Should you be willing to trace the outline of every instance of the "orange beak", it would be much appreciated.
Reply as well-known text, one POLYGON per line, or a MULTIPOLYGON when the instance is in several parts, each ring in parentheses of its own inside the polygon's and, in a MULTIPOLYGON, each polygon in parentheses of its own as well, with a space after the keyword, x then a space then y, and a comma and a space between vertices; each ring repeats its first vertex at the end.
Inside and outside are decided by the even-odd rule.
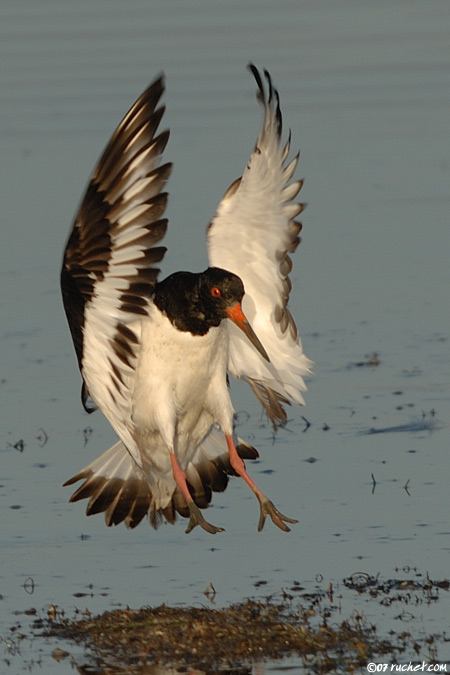
POLYGON ((250 341, 263 357, 266 360, 270 363, 270 359, 266 351, 250 325, 242 310, 240 303, 237 302, 234 306, 227 308, 226 312, 228 316, 244 333, 250 341))

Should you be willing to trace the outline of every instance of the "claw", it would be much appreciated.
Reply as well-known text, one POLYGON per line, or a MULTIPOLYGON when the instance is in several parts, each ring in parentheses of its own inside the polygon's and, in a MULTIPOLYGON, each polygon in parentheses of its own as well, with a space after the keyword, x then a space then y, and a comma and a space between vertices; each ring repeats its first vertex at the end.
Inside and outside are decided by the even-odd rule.
POLYGON ((213 534, 224 531, 224 529, 219 527, 214 526, 205 520, 199 509, 196 504, 192 502, 189 505, 190 517, 188 526, 185 532, 187 534, 191 532, 195 526, 199 525, 203 529, 209 533, 213 534))
POLYGON ((285 532, 289 532, 290 528, 285 523, 287 522, 293 524, 297 523, 299 521, 283 515, 268 498, 264 499, 260 499, 260 517, 258 525, 258 531, 262 531, 265 521, 267 515, 269 515, 275 525, 285 532))

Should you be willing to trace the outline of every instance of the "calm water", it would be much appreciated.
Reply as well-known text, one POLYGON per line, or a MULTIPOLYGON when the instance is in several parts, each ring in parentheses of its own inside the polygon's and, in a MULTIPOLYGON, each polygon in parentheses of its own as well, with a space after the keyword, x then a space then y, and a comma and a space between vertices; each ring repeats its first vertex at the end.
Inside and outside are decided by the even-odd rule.
MULTIPOLYGON (((0 662, 7 672, 70 673, 73 668, 50 658, 56 643, 24 640, 17 654, 9 629, 19 623, 26 633, 32 607, 40 613, 53 603, 70 614, 76 608, 100 612, 112 607, 205 602, 203 591, 211 581, 217 590, 216 606, 285 588, 297 579, 308 591, 333 583, 342 594, 345 611, 362 610, 377 623, 400 632, 399 608, 360 604, 345 594, 341 579, 360 571, 388 578, 411 574, 414 568, 436 579, 448 578, 450 558, 449 493, 449 249, 449 128, 450 6, 447 0, 396 2, 287 0, 209 3, 82 0, 69 6, 52 0, 25 0, 0 6, 0 201, 2 212, 0 259, 1 419, 0 454, 0 662), (168 214, 171 222, 164 274, 181 268, 199 270, 206 266, 205 227, 226 187, 243 169, 260 123, 252 79, 244 68, 249 60, 270 69, 281 96, 286 126, 292 128, 293 148, 301 147, 300 173, 306 180, 303 242, 294 260, 292 305, 308 356, 316 362, 304 410, 292 410, 291 421, 275 440, 249 390, 236 385, 233 396, 239 415, 239 434, 253 441, 262 456, 251 472, 284 512, 301 521, 288 536, 269 525, 257 534, 258 504, 238 480, 214 500, 214 522, 227 530, 214 538, 199 530, 184 536, 185 522, 154 532, 143 523, 136 531, 105 528, 102 517, 85 518, 82 504, 68 505, 70 490, 60 485, 113 442, 114 435, 99 413, 89 417, 81 410, 76 362, 59 297, 58 276, 62 250, 88 175, 115 125, 141 90, 163 68, 167 77, 167 122, 173 133, 165 156, 175 163, 168 214), (379 366, 356 366, 376 351, 379 366)), ((438 604, 419 607, 407 629, 424 633, 442 632, 448 625, 450 600, 444 595, 438 604)), ((60 644, 86 664, 82 649, 60 644)), ((448 644, 440 646, 440 659, 450 658, 448 644)))

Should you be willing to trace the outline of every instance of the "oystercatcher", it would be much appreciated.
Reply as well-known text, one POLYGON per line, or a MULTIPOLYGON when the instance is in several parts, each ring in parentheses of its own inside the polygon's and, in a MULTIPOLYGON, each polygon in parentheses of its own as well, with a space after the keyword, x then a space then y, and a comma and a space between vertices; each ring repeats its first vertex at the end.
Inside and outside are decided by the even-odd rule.
POLYGON ((283 515, 255 484, 246 471, 244 460, 259 457, 256 450, 233 434, 233 415, 227 373, 247 381, 275 427, 287 421, 283 405, 292 401, 302 405, 303 375, 310 372, 311 362, 305 357, 293 318, 287 309, 292 264, 289 254, 298 246, 301 226, 295 219, 304 206, 294 201, 303 181, 291 181, 299 155, 288 161, 290 139, 282 145, 282 121, 278 94, 267 71, 263 75, 250 63, 264 113, 262 127, 244 173, 227 190, 207 231, 210 268, 200 273, 178 272, 158 282, 158 265, 167 250, 158 244, 166 232, 167 221, 163 216, 168 198, 165 188, 172 164, 159 162, 170 133, 158 130, 165 107, 159 103, 164 90, 164 76, 159 76, 136 101, 114 132, 90 179, 65 250, 61 278, 64 305, 83 380, 82 401, 88 413, 99 407, 121 439, 64 485, 84 481, 71 497, 72 502, 88 497, 87 515, 104 511, 107 525, 123 522, 133 529, 147 513, 155 529, 163 518, 173 524, 177 513, 189 519, 187 533, 197 525, 213 534, 223 529, 207 522, 199 509, 209 505, 213 491, 224 491, 230 475, 242 476, 260 502, 259 531, 268 515, 281 530, 289 531, 288 523, 298 522, 283 515))

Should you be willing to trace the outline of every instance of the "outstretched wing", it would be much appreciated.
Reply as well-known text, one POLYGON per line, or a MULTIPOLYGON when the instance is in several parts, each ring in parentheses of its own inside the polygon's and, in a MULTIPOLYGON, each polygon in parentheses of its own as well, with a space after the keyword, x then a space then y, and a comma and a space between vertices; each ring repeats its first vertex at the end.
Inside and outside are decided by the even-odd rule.
POLYGON ((245 289, 243 304, 244 312, 270 357, 270 363, 266 362, 232 323, 228 322, 230 341, 229 370, 233 376, 247 380, 275 426, 287 420, 283 404, 293 401, 299 404, 304 403, 301 393, 306 388, 302 376, 310 372, 312 363, 304 356, 296 325, 287 307, 291 285, 289 276, 292 266, 290 255, 300 242, 299 235, 301 224, 295 220, 303 209, 303 204, 293 201, 302 187, 302 180, 291 181, 298 162, 299 154, 289 161, 290 139, 282 146, 282 121, 278 93, 273 87, 269 73, 264 71, 267 89, 258 70, 250 63, 258 88, 257 97, 263 107, 264 113, 262 125, 256 144, 243 175, 232 184, 225 194, 210 225, 207 236, 210 265, 226 269, 242 277, 245 289))
POLYGON ((163 218, 168 195, 163 189, 171 169, 171 164, 159 165, 160 156, 168 141, 169 131, 157 132, 165 107, 158 105, 164 89, 164 81, 161 75, 144 92, 134 104, 116 129, 92 175, 67 244, 61 274, 61 285, 64 305, 83 379, 83 403, 88 411, 87 396, 91 397, 109 420, 133 455, 138 459, 132 432, 130 405, 140 333, 140 321, 146 314, 159 271, 154 265, 162 259, 166 249, 157 245, 166 232, 167 220, 163 218))

